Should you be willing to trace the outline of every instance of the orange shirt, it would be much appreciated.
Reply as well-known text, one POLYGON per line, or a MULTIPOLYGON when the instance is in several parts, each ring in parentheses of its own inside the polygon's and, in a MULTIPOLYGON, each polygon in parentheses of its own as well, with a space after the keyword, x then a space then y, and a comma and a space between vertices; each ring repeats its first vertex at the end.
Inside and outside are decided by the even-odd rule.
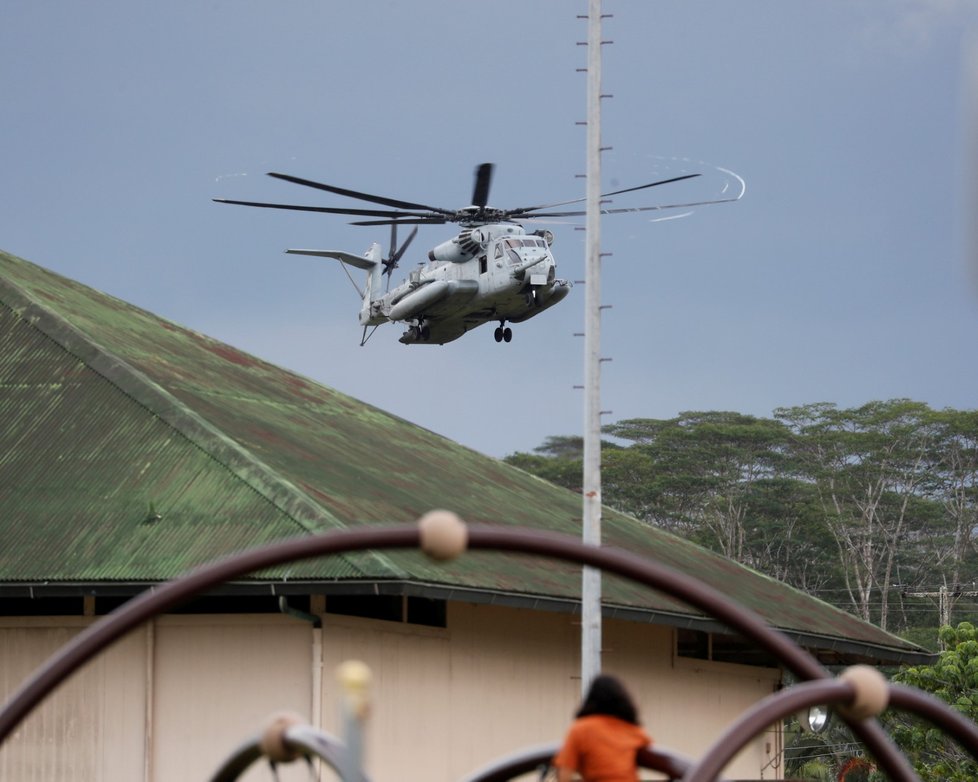
POLYGON ((577 719, 572 723, 561 749, 554 759, 554 766, 576 771, 587 782, 637 782, 636 751, 652 743, 651 739, 641 727, 608 715, 590 715, 577 719))

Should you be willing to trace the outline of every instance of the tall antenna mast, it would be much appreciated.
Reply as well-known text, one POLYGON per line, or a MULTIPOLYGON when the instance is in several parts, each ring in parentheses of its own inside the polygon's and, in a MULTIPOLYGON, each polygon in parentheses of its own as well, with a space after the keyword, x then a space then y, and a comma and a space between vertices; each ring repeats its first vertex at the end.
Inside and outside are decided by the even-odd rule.
MULTIPOLYGON (((585 351, 584 362, 585 404, 583 446, 583 517, 582 536, 584 544, 601 545, 601 496, 600 345, 600 314, 601 300, 600 277, 601 247, 600 236, 601 138, 601 0, 588 0, 587 77, 587 112, 586 135, 587 161, 586 177, 585 278, 585 351)), ((585 566, 582 573, 582 598, 581 675, 582 693, 586 693, 592 681, 601 671, 602 618, 601 613, 601 574, 599 570, 585 566)))

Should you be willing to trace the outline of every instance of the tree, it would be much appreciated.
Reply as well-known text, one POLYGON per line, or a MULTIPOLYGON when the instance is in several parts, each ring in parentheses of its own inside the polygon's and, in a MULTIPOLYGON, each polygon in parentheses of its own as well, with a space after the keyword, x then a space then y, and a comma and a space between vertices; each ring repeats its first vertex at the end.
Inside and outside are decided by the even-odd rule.
POLYGON ((580 492, 582 484, 583 456, 583 438, 570 436, 551 436, 541 445, 534 449, 533 453, 518 452, 505 457, 505 462, 531 473, 560 486, 580 492))
MULTIPOLYGON (((901 670, 893 676, 894 681, 915 687, 938 697, 969 719, 978 723, 978 631, 971 623, 962 623, 955 627, 943 627, 940 632, 945 648, 934 664, 917 666, 901 670)), ((978 778, 978 763, 954 741, 929 724, 902 714, 886 713, 885 723, 896 742, 911 761, 923 782, 971 782, 978 778)))
POLYGON ((641 516, 664 526, 684 529, 693 539, 709 537, 721 553, 743 563, 748 556, 747 513, 752 493, 759 482, 776 476, 782 447, 788 442, 788 430, 781 422, 732 412, 685 412, 672 419, 632 419, 605 427, 605 433, 632 443, 629 451, 636 450, 645 457, 646 471, 649 475, 651 507, 641 516))
POLYGON ((854 610, 867 622, 875 618, 883 629, 887 628, 894 575, 907 548, 917 548, 925 538, 926 521, 932 520, 929 506, 923 499, 938 437, 931 418, 932 411, 924 404, 903 399, 871 403, 844 411, 826 403, 776 410, 774 415, 792 430, 793 469, 799 478, 810 480, 818 492, 828 530, 835 542, 845 586, 854 610))
POLYGON ((825 545, 829 535, 819 506, 817 494, 812 485, 794 478, 778 476, 757 481, 746 500, 745 512, 747 524, 745 563, 777 579, 809 593, 815 593, 836 585, 839 580, 838 564, 833 550, 825 545))
POLYGON ((932 470, 934 475, 933 492, 936 501, 942 502, 949 521, 950 535, 941 559, 947 561, 945 585, 953 595, 967 579, 967 575, 975 573, 975 534, 978 527, 978 411, 960 411, 947 409, 933 413, 933 422, 938 439, 932 470))

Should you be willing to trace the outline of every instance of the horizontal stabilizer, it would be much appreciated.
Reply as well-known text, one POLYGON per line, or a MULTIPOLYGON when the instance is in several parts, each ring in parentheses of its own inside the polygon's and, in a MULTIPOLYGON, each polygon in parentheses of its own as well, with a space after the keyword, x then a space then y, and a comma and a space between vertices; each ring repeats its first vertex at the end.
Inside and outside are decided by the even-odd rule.
POLYGON ((357 255, 341 251, 334 251, 302 249, 288 249, 284 252, 288 254, 295 254, 318 257, 332 258, 361 269, 368 270, 373 269, 377 262, 361 255, 357 255))

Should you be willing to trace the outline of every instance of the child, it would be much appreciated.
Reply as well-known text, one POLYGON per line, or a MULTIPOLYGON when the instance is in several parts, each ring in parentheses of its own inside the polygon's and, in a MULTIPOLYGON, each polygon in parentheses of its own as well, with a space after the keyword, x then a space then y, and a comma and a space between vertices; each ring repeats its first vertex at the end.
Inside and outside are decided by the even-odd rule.
POLYGON ((575 771, 587 782, 637 782, 636 754, 638 750, 651 744, 652 740, 639 724, 637 709, 628 693, 618 679, 607 675, 599 675, 593 681, 560 750, 553 761, 558 773, 558 782, 570 782, 575 771))

